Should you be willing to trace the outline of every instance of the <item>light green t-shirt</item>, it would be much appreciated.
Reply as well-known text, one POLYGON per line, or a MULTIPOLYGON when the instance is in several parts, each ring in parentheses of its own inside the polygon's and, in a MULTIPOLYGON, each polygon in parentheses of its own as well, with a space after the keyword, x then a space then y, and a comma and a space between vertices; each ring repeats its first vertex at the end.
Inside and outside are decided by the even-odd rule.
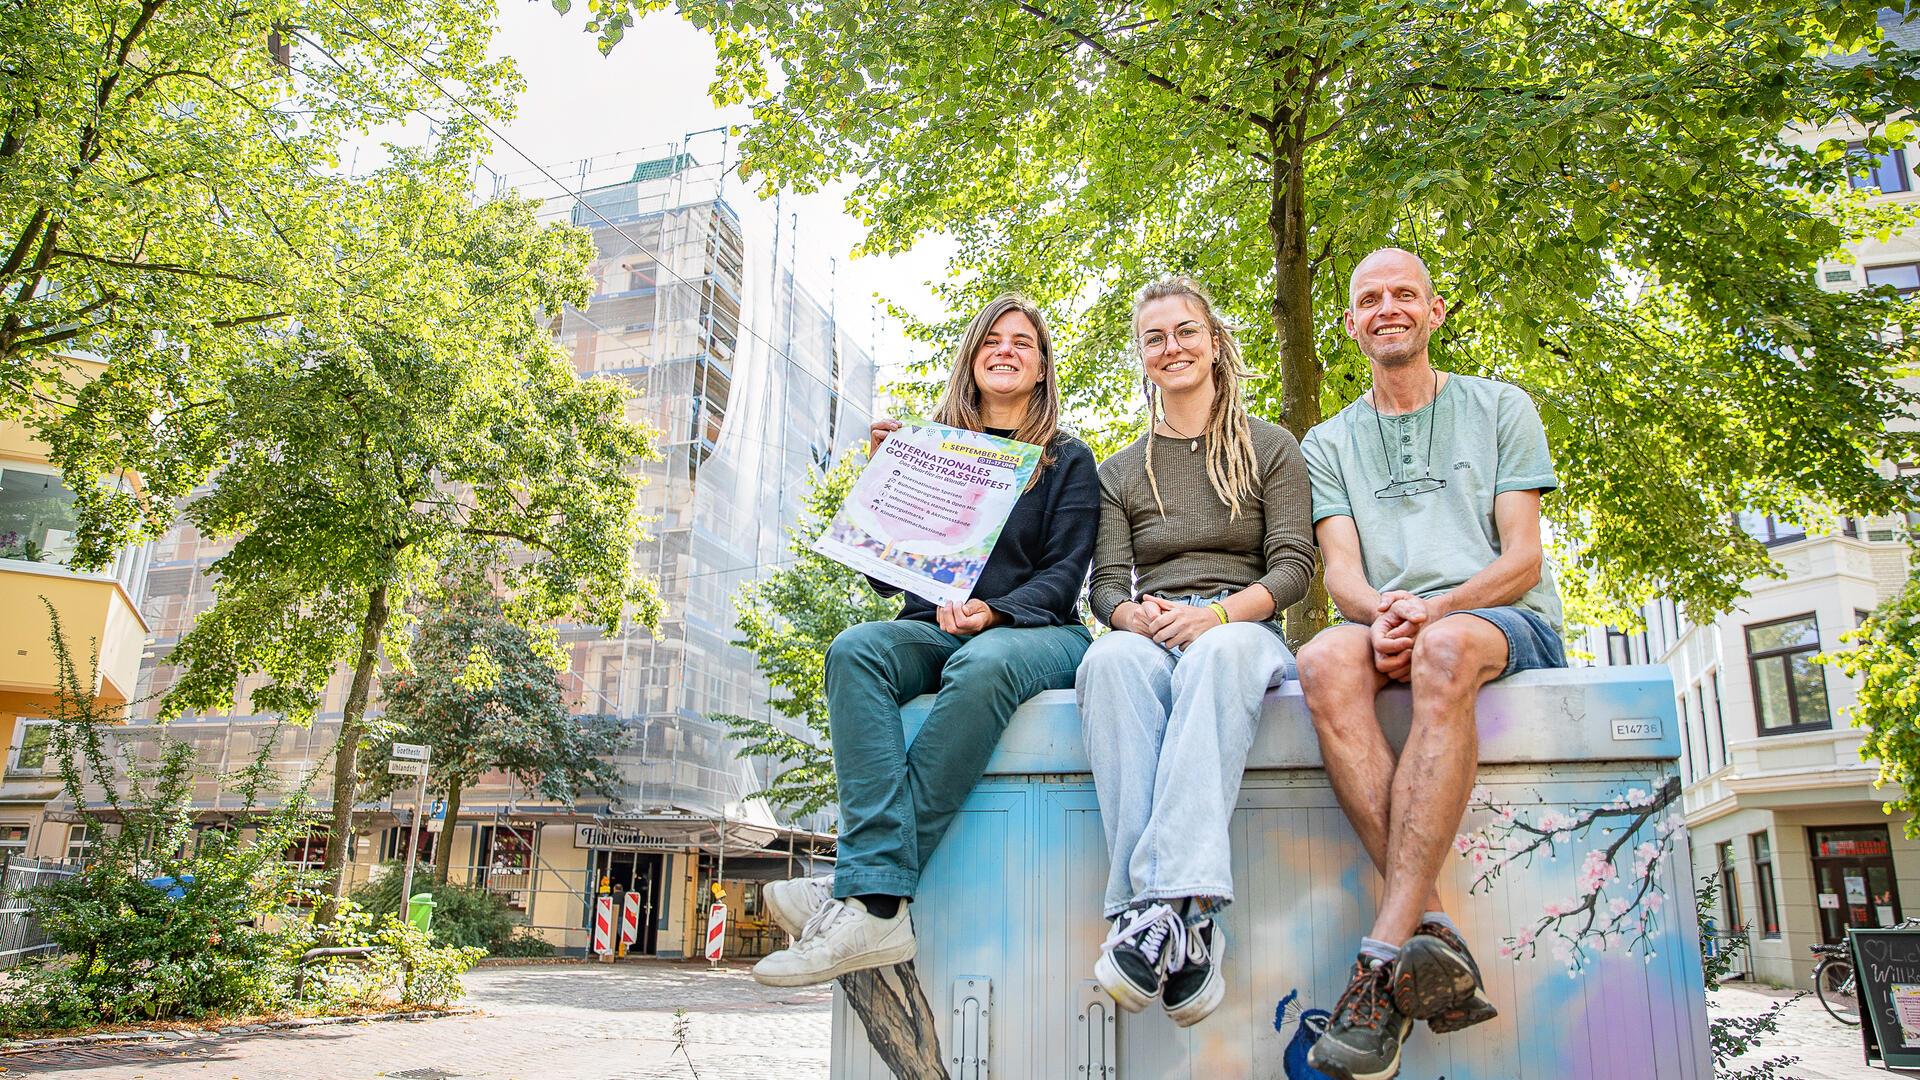
MULTIPOLYGON (((1494 513, 1494 496, 1512 490, 1551 490, 1558 487, 1539 413, 1526 393, 1513 385, 1479 377, 1453 374, 1445 381, 1435 401, 1419 411, 1400 416, 1382 416, 1361 398, 1311 430, 1301 444, 1311 482, 1314 523, 1335 515, 1352 517, 1360 538, 1364 573, 1370 585, 1380 592, 1402 590, 1427 597, 1455 589, 1498 558, 1501 548, 1494 513), (1413 481, 1391 490, 1432 487, 1426 476, 1446 481, 1444 487, 1402 497, 1382 498, 1376 495, 1395 481, 1413 481)), ((1543 565, 1540 581, 1516 603, 1544 617, 1557 631, 1562 623, 1562 608, 1550 567, 1543 565)))

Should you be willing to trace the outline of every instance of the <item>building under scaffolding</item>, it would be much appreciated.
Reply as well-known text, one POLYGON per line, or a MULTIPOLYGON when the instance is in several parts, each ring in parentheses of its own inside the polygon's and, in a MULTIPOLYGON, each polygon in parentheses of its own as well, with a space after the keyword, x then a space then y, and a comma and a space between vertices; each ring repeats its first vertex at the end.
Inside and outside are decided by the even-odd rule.
MULTIPOLYGON (((617 759, 622 783, 614 799, 565 807, 549 804, 501 773, 464 792, 459 827, 445 837, 430 818, 421 844, 453 843, 453 877, 500 891, 549 940, 572 951, 587 947, 592 895, 605 888, 641 892, 647 916, 635 952, 695 955, 701 897, 715 880, 736 881, 734 911, 749 939, 761 923, 754 883, 806 869, 832 846, 824 821, 783 822, 756 798, 772 763, 741 760, 716 713, 773 717, 750 655, 735 646, 733 595, 741 584, 786 561, 785 528, 796 520, 810 476, 866 434, 874 398, 874 363, 852 328, 871 333, 875 315, 865 304, 851 321, 837 313, 830 265, 806 274, 794 217, 724 196, 725 146, 717 141, 712 163, 702 165, 690 145, 581 162, 564 180, 501 178, 495 185, 541 199, 547 216, 593 232, 595 294, 585 311, 568 307, 553 324, 582 377, 619 378, 634 387, 629 416, 658 432, 660 460, 636 463, 651 538, 635 550, 636 565, 657 581, 667 610, 658 633, 628 624, 611 636, 592 626, 562 626, 569 704, 577 714, 615 716, 631 733, 617 759)), ((206 773, 194 796, 209 823, 245 816, 241 796, 220 778, 252 760, 272 737, 271 767, 288 785, 327 775, 348 682, 344 669, 330 683, 318 719, 308 729, 276 724, 272 716, 187 716, 166 731, 193 744, 206 773)), ((155 636, 141 679, 147 713, 176 676, 166 654, 214 599, 209 566, 227 549, 182 523, 155 545, 143 612, 155 636)), ((357 877, 405 851, 411 796, 365 806, 352 856, 357 877)), ((160 731, 139 721, 117 734, 140 757, 153 757, 160 731)), ((325 841, 317 838, 288 857, 318 864, 325 841)), ((312 786, 317 809, 328 805, 324 778, 312 786)))

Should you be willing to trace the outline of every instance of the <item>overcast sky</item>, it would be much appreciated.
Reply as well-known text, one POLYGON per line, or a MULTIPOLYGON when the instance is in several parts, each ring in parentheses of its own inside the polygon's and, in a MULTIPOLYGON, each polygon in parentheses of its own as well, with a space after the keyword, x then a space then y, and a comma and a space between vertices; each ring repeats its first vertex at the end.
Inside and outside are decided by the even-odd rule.
MULTIPOLYGON (((715 68, 715 50, 705 35, 672 13, 655 14, 638 23, 609 57, 600 56, 593 36, 584 31, 584 4, 576 3, 571 15, 557 15, 548 0, 502 0, 495 50, 513 57, 527 85, 514 121, 496 126, 509 142, 566 180, 576 160, 681 142, 688 133, 752 119, 744 107, 716 109, 706 93, 715 68)), ((865 307, 876 292, 923 316, 940 313, 924 282, 942 274, 946 245, 940 241, 924 242, 906 257, 848 259, 849 251, 863 238, 860 225, 841 211, 845 186, 813 196, 784 199, 782 210, 798 212, 802 242, 817 253, 839 257, 839 296, 843 314, 855 303, 865 307)), ((506 146, 497 145, 489 166, 501 174, 529 174, 530 166, 506 146)), ((903 361, 898 335, 883 325, 879 361, 885 369, 903 361)), ((734 184, 728 197, 737 204, 754 202, 744 185, 734 184)), ((698 145, 704 150, 716 144, 710 138, 698 145)))

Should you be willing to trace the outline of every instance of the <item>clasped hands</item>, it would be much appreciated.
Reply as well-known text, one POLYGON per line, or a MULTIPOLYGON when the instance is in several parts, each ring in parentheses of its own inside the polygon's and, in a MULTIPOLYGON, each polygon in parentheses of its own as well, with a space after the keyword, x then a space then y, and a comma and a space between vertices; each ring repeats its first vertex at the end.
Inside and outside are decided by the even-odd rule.
POLYGON ((1376 610, 1376 616, 1369 629, 1375 667, 1380 673, 1395 681, 1406 682, 1410 680, 1414 643, 1420 631, 1443 614, 1437 598, 1427 599, 1400 589, 1382 594, 1376 610))
POLYGON ((1128 625, 1119 628, 1148 637, 1165 648, 1185 648, 1207 630, 1222 625, 1219 616, 1209 607, 1178 603, 1151 595, 1141 595, 1127 618, 1128 625))

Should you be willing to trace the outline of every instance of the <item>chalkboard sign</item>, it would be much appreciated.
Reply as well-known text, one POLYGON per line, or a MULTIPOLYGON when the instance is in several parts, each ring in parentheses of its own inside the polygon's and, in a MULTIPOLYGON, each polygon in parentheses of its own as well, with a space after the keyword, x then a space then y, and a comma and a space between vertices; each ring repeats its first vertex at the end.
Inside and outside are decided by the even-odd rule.
POLYGON ((1920 929, 1852 929, 1848 935, 1855 966, 1859 1004, 1863 1020, 1861 1030, 1868 1063, 1903 1069, 1920 1069, 1920 929))

